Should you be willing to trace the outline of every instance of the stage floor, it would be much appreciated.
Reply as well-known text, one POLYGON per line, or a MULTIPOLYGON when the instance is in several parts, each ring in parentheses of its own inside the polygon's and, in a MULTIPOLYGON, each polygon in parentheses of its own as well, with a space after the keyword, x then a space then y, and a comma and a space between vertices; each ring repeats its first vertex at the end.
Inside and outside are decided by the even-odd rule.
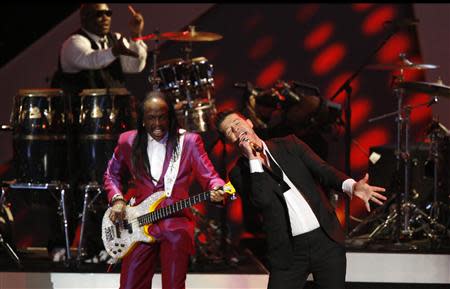
MULTIPOLYGON (((446 254, 399 252, 365 252, 347 251, 347 271, 346 280, 348 289, 365 288, 387 288, 391 289, 410 288, 431 288, 435 289, 450 288, 450 252, 446 254)), ((105 289, 118 288, 120 265, 114 266, 108 274, 108 264, 82 264, 78 266, 75 264, 52 263, 43 249, 24 252, 18 251, 21 258, 22 268, 18 267, 9 257, 2 253, 0 260, 0 289, 59 289, 68 288, 91 289, 101 288, 105 289)), ((187 288, 235 289, 260 288, 267 288, 268 272, 263 263, 247 249, 239 258, 239 262, 231 262, 199 263, 191 266, 186 281, 187 288)), ((159 270, 153 281, 153 288, 161 288, 161 276, 159 270)), ((305 288, 311 288, 309 283, 305 288)))

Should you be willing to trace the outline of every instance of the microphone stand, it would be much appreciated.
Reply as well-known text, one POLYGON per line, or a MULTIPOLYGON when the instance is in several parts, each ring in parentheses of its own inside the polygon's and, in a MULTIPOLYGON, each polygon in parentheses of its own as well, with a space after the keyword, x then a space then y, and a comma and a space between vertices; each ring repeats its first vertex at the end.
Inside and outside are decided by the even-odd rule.
MULTIPOLYGON (((372 60, 372 59, 376 54, 387 42, 390 38, 398 32, 400 27, 399 25, 395 25, 392 30, 374 50, 368 56, 363 62, 356 70, 339 88, 330 99, 332 102, 342 91, 346 91, 345 111, 346 119, 344 124, 345 126, 345 172, 349 177, 351 174, 350 156, 351 152, 351 142, 352 138, 351 129, 351 96, 352 90, 351 83, 360 73, 372 60)), ((350 199, 345 197, 345 222, 344 227, 345 235, 348 236, 348 230, 350 218, 350 199)))

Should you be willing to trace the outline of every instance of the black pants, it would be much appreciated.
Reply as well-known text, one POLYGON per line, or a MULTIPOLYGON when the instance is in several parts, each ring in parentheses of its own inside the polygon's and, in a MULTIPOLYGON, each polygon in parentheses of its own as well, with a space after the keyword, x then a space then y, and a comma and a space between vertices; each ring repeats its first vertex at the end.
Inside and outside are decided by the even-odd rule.
POLYGON ((337 243, 330 239, 322 229, 318 228, 310 232, 294 237, 294 261, 288 270, 282 270, 272 269, 270 273, 268 289, 301 289, 305 285, 308 275, 312 272, 314 280, 314 288, 327 289, 341 289, 345 288, 346 261, 345 248, 337 243))

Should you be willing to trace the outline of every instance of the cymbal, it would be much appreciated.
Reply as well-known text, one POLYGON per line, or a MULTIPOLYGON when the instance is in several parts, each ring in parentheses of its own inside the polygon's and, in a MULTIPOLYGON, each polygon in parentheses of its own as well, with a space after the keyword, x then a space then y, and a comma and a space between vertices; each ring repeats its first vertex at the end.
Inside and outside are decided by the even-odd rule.
POLYGON ((190 29, 192 30, 187 31, 177 32, 171 32, 163 33, 162 35, 167 38, 166 39, 175 41, 194 42, 214 41, 222 39, 223 37, 222 35, 210 32, 203 32, 197 31, 190 29))
POLYGON ((151 40, 155 41, 160 40, 169 40, 162 34, 156 34, 152 33, 152 34, 145 35, 140 37, 136 37, 132 39, 133 41, 144 40, 151 40))
POLYGON ((195 26, 189 26, 189 30, 184 31, 180 32, 168 32, 157 34, 149 34, 144 36, 133 38, 134 41, 141 40, 164 40, 183 41, 187 42, 208 41, 214 41, 222 39, 223 37, 222 35, 210 32, 204 32, 196 31, 195 26))
POLYGON ((418 70, 431 69, 435 69, 439 67, 437 65, 427 64, 404 63, 399 63, 401 64, 376 64, 370 65, 366 68, 373 70, 392 70, 411 69, 418 70))
POLYGON ((415 82, 414 82, 400 82, 398 87, 415 92, 419 92, 429 94, 433 96, 438 96, 450 98, 450 87, 444 85, 440 83, 415 82))
POLYGON ((172 32, 164 33, 164 36, 168 38, 169 40, 180 41, 185 41, 189 42, 198 41, 214 41, 222 39, 222 35, 216 33, 208 32, 202 32, 195 30, 195 26, 191 25, 190 25, 188 30, 180 32, 172 32))
POLYGON ((170 40, 177 41, 194 42, 215 41, 224 38, 220 35, 215 33, 207 32, 196 32, 192 33, 189 31, 184 31, 182 32, 168 32, 160 34, 159 36, 155 34, 149 34, 144 36, 133 38, 133 41, 144 40, 151 40, 155 41, 160 40, 170 40))

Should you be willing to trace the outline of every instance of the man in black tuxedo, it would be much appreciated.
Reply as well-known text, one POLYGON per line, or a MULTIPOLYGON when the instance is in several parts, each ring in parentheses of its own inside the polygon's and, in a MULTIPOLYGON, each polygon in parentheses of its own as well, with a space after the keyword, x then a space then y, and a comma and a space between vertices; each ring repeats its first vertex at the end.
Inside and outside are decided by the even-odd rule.
POLYGON ((363 200, 368 211, 370 211, 369 200, 381 205, 386 198, 381 193, 386 189, 368 185, 368 175, 357 182, 331 166, 318 157, 308 146, 294 135, 263 141, 253 132, 253 123, 235 111, 223 111, 216 116, 216 126, 219 132, 224 135, 227 141, 234 144, 242 156, 230 173, 230 179, 239 194, 249 194, 250 201, 260 210, 263 217, 263 228, 267 237, 267 255, 270 273, 268 288, 298 289, 303 287, 309 274, 312 273, 317 286, 321 288, 345 288, 346 260, 344 242, 345 236, 333 209, 326 196, 320 188, 319 184, 345 193, 350 197, 355 196, 363 200))

